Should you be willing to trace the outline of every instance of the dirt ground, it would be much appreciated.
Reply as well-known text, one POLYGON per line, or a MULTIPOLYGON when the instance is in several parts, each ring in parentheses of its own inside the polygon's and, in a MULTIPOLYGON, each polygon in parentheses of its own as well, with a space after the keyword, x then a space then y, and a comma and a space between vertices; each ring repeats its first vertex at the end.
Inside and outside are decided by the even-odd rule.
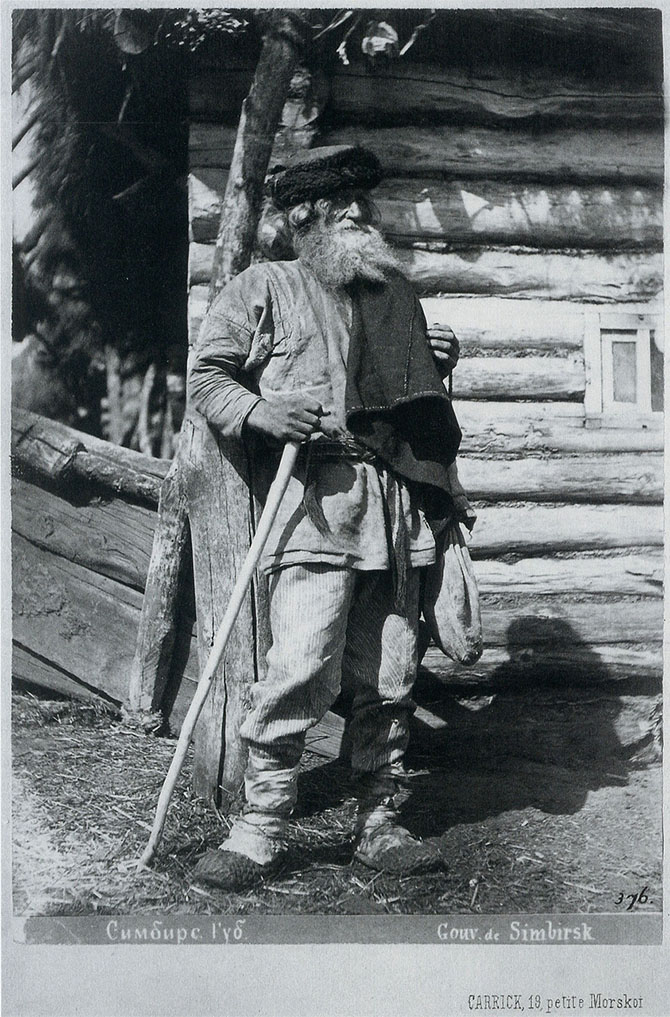
POLYGON ((436 838, 445 860, 445 869, 427 875, 407 877, 378 874, 351 860, 351 835, 354 807, 345 766, 309 755, 301 778, 299 807, 292 824, 292 859, 278 879, 252 892, 232 896, 193 885, 189 875, 199 854, 222 839, 227 817, 190 793, 188 765, 182 773, 153 870, 138 870, 136 863, 147 839, 162 781, 176 745, 173 740, 148 737, 122 726, 114 714, 89 705, 41 699, 21 691, 13 697, 13 813, 14 913, 22 916, 141 913, 223 913, 400 914, 616 912, 618 896, 646 891, 648 902, 637 910, 661 911, 661 770, 657 764, 590 780, 588 773, 522 760, 462 771, 435 758, 413 759, 412 794, 402 807, 408 827, 425 838, 436 838))

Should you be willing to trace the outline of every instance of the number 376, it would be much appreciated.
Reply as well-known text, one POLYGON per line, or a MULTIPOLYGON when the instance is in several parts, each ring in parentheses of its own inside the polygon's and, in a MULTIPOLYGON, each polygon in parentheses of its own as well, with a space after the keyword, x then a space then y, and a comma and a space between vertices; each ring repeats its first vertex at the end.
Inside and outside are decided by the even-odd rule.
POLYGON ((650 902, 647 893, 648 887, 644 886, 637 894, 631 894, 625 895, 621 892, 615 902, 617 906, 622 905, 626 901, 630 902, 625 909, 630 911, 638 904, 645 904, 650 902))

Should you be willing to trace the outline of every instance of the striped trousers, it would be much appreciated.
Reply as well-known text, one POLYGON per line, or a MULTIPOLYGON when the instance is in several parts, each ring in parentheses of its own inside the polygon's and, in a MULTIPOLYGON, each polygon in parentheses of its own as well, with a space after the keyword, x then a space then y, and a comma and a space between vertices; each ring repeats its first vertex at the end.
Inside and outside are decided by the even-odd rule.
POLYGON ((253 687, 253 708, 240 729, 250 751, 245 781, 247 811, 287 816, 296 801, 297 767, 304 748, 306 732, 320 721, 335 700, 343 684, 354 691, 350 727, 352 770, 366 773, 400 771, 409 736, 409 719, 414 707, 410 694, 416 677, 419 586, 420 569, 409 569, 407 607, 402 615, 395 609, 392 576, 389 571, 363 571, 323 564, 288 565, 270 576, 270 618, 273 642, 267 656, 267 676, 253 687))

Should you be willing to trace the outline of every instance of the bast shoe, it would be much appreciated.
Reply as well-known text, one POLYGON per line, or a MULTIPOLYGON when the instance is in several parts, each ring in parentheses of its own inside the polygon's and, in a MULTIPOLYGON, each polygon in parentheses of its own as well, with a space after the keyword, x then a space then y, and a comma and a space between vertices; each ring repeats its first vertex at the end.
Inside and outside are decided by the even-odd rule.
POLYGON ((239 816, 234 822, 227 838, 217 849, 208 850, 200 859, 193 872, 194 880, 232 892, 245 890, 266 880, 277 874, 284 864, 288 853, 285 835, 285 820, 274 824, 274 834, 268 833, 263 824, 267 818, 260 814, 239 816))
POLYGON ((373 869, 398 874, 410 874, 427 872, 444 867, 444 859, 437 845, 424 842, 410 834, 408 830, 396 823, 388 823, 363 828, 356 838, 354 844, 354 858, 373 869))
POLYGON ((248 889, 259 884, 276 875, 286 862, 287 852, 278 853, 275 857, 264 863, 257 862, 245 855, 237 852, 219 849, 209 849, 201 858, 193 871, 193 880, 231 892, 237 892, 248 889))

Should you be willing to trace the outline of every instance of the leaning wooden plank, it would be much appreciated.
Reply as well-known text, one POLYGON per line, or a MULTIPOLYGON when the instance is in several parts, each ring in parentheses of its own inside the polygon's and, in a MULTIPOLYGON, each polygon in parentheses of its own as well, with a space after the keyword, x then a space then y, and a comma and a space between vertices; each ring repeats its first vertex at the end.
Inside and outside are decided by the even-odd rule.
POLYGON ((459 457, 459 476, 470 497, 478 500, 587 502, 591 504, 619 502, 630 504, 661 504, 663 499, 663 457, 659 454, 635 454, 614 453, 607 455, 561 455, 550 458, 530 457, 512 459, 459 457))
POLYGON ((405 63, 396 60, 390 67, 370 71, 362 62, 339 68, 332 79, 330 115, 342 121, 375 124, 411 124, 426 118, 445 124, 455 119, 484 123, 511 123, 532 118, 559 118, 565 123, 609 124, 624 121, 633 125, 646 123, 652 118, 660 122, 663 115, 662 95, 650 88, 640 87, 637 91, 622 84, 603 84, 537 70, 530 76, 521 72, 502 74, 493 69, 487 75, 453 67, 443 68, 432 64, 405 63))
POLYGON ((101 485, 119 494, 125 494, 153 504, 157 503, 160 483, 170 465, 167 461, 154 459, 101 440, 26 410, 14 408, 12 412, 12 460, 18 466, 37 473, 56 483, 65 483, 74 478, 101 485))
POLYGON ((571 254, 518 249, 499 249, 489 250, 476 248, 469 251, 440 253, 426 250, 399 251, 399 255, 411 281, 424 295, 433 292, 501 295, 601 302, 629 301, 651 299, 661 292, 663 281, 662 254, 632 252, 607 255, 587 252, 571 254))
POLYGON ((143 506, 130 504, 119 498, 108 501, 97 499, 82 502, 69 500, 38 486, 13 477, 12 484, 12 530, 32 543, 87 568, 139 590, 144 590, 157 516, 155 511, 143 506))
POLYGON ((188 547, 189 533, 186 503, 179 462, 175 460, 161 488, 156 528, 147 577, 134 657, 130 668, 128 694, 125 703, 125 716, 133 722, 139 724, 147 731, 160 730, 165 722, 163 703, 166 689, 173 670, 173 658, 184 588, 191 563, 188 547))
MULTIPOLYGON (((372 148, 380 159, 386 173, 396 175, 453 177, 467 179, 486 178, 556 182, 579 181, 663 184, 663 136, 659 127, 622 125, 615 122, 605 127, 591 127, 587 130, 570 127, 560 127, 535 133, 525 130, 495 128, 453 124, 382 127, 355 125, 324 131, 320 144, 360 144, 372 148)), ((223 129, 212 125, 198 125, 197 133, 191 132, 191 157, 194 164, 224 166, 229 164, 228 146, 222 136, 223 129)))
MULTIPOLYGON (((489 179, 470 181, 462 177, 448 181, 426 178, 388 177, 375 189, 374 200, 381 213, 384 232, 395 242, 405 246, 416 240, 441 240, 453 243, 479 243, 561 248, 608 248, 612 246, 659 246, 663 240, 662 190, 642 187, 593 184, 550 185, 525 182, 502 182, 489 179)), ((227 173, 221 169, 192 167, 189 177, 189 219, 193 240, 206 243, 215 240, 227 173)))
POLYGON ((511 563, 494 560, 478 560, 476 567, 477 582, 482 596, 499 595, 508 597, 527 596, 550 597, 609 595, 616 597, 644 596, 663 599, 663 554, 660 549, 636 554, 558 558, 535 557, 511 563))
POLYGON ((663 604, 659 598, 644 598, 640 600, 611 600, 604 602, 590 598, 578 600, 565 596, 517 595, 512 603, 505 593, 482 594, 482 622, 486 647, 506 646, 515 633, 523 631, 524 646, 538 646, 565 641, 567 646, 587 646, 591 643, 628 644, 661 642, 663 633, 663 604))
MULTIPOLYGON (((13 589, 13 639, 28 652, 45 660, 77 681, 121 703, 125 700, 140 618, 142 594, 126 586, 33 545, 17 534, 12 536, 13 589)), ((178 631, 174 659, 175 673, 169 681, 179 687, 168 689, 167 711, 170 719, 176 703, 178 717, 186 711, 180 706, 184 696, 190 699, 189 688, 198 678, 197 649, 191 634, 192 621, 185 617, 178 631)))
POLYGON ((29 651, 23 646, 15 642, 12 647, 12 678, 29 683, 42 689, 48 689, 62 695, 95 702, 109 702, 102 694, 100 690, 88 686, 78 677, 59 668, 49 660, 29 651))
MULTIPOLYGON (((564 402, 505 402, 456 399, 454 405, 463 433, 460 453, 517 454, 532 452, 547 454, 554 452, 572 453, 657 452, 663 451, 664 439, 662 427, 623 426, 614 428, 586 428, 583 404, 564 402)), ((459 367, 454 375, 454 387, 458 387, 459 367)))
POLYGON ((91 687, 100 689, 109 696, 120 701, 125 697, 134 648, 142 597, 140 593, 62 558, 39 549, 15 534, 13 538, 13 638, 27 649, 53 662, 57 667, 78 677, 91 687))
POLYGON ((482 357, 462 358, 453 377, 453 394, 455 400, 515 400, 519 399, 577 401, 583 400, 585 381, 583 358, 576 354, 566 358, 548 357, 482 357))
POLYGON ((642 505, 538 505, 490 506, 477 508, 478 519, 471 540, 470 548, 474 557, 489 558, 511 553, 523 556, 544 555, 560 552, 616 548, 659 547, 663 545, 663 511, 660 506, 642 505))
POLYGON ((663 652, 661 643, 649 646, 610 645, 597 643, 585 645, 577 642, 543 645, 523 642, 523 632, 519 631, 513 653, 500 647, 486 647, 482 659, 469 669, 450 660, 434 647, 428 649, 421 666, 449 685, 471 686, 484 695, 502 682, 504 687, 511 679, 560 680, 564 688, 572 681, 597 684, 606 681, 662 676, 663 652))
MULTIPOLYGON (((192 540, 200 665, 204 666, 250 545, 252 530, 252 510, 245 450, 239 442, 217 436, 201 415, 194 413, 186 417, 182 430, 180 455, 192 540), (214 570, 212 562, 220 563, 214 570)), ((242 719, 248 709, 255 675, 256 631, 251 594, 245 600, 218 668, 196 732, 194 756, 194 783, 199 792, 208 795, 215 793, 219 784, 228 791, 237 791, 244 776, 245 748, 239 734, 242 719)))

